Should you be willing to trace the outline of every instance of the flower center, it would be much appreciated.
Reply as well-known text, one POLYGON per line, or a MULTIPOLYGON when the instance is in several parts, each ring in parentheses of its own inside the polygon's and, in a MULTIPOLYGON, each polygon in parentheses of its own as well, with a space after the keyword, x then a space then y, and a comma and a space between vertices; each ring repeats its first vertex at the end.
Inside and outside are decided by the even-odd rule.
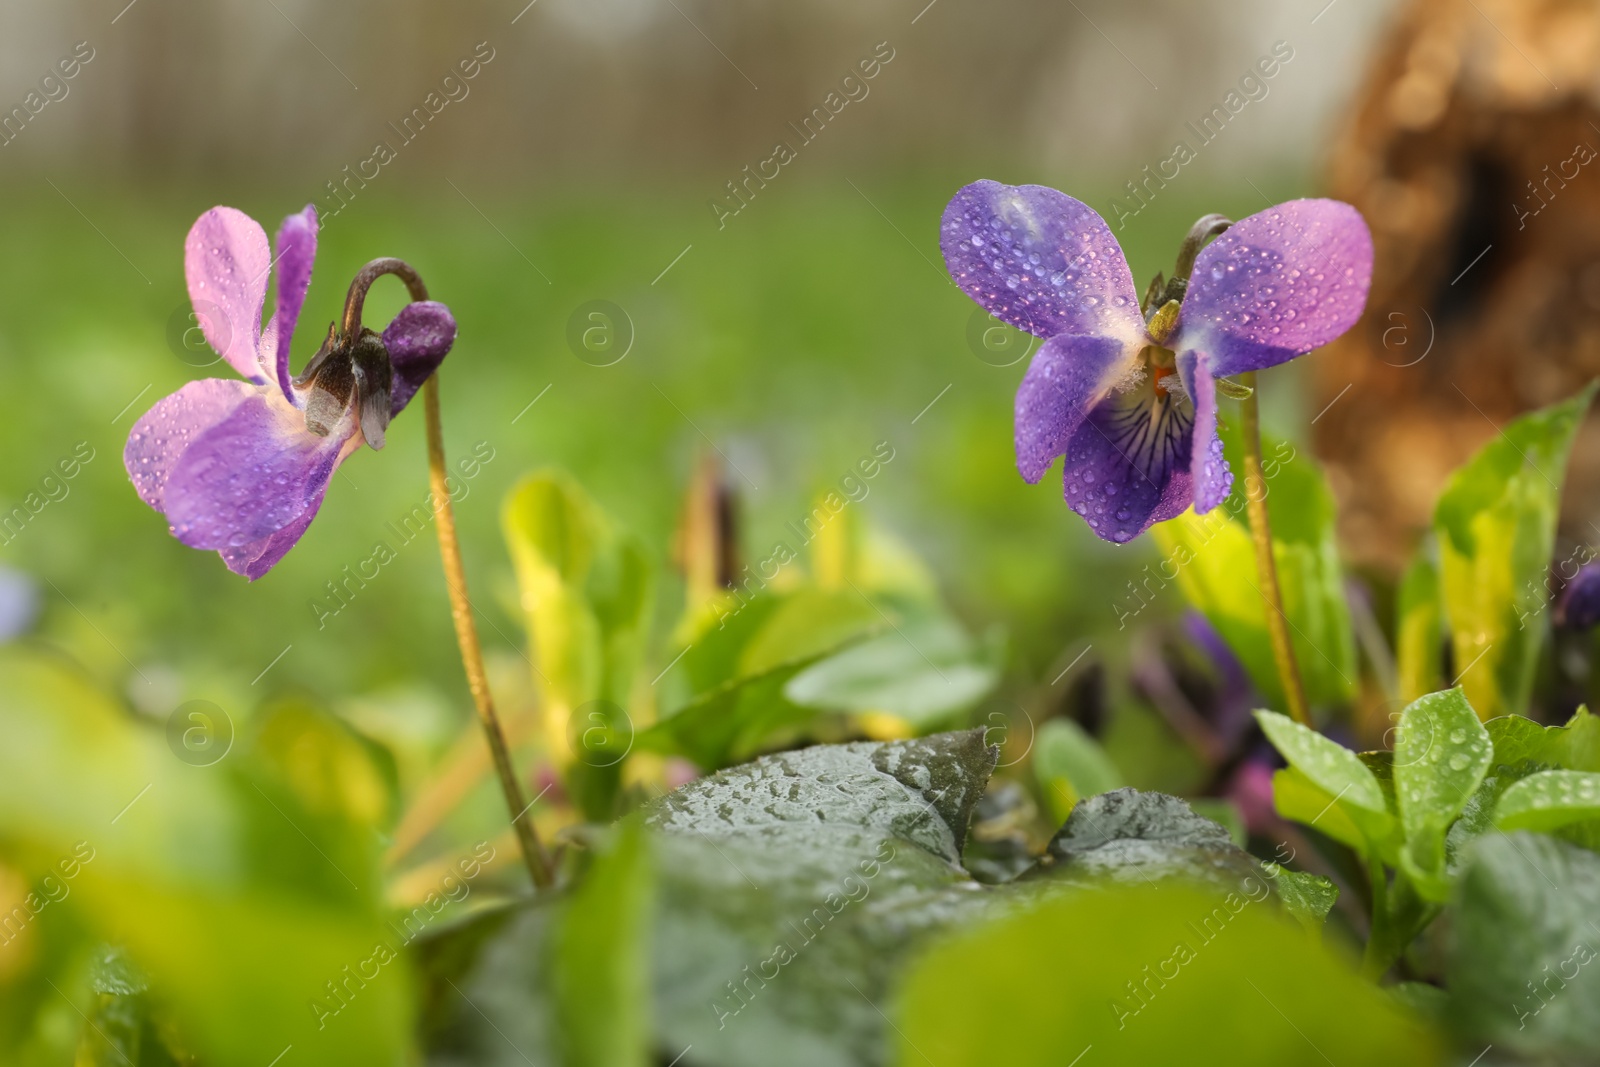
POLYGON ((304 412, 307 431, 318 436, 327 436, 338 428, 346 416, 352 412, 367 444, 376 449, 382 449, 391 415, 392 371, 389 356, 380 336, 372 330, 364 328, 353 338, 342 335, 330 324, 329 333, 320 349, 294 383, 295 389, 306 393, 304 412))
POLYGON ((1159 344, 1148 344, 1141 350, 1140 357, 1143 369, 1148 373, 1139 377, 1147 377, 1153 398, 1158 403, 1175 396, 1184 395, 1181 379, 1177 374, 1175 351, 1159 344))

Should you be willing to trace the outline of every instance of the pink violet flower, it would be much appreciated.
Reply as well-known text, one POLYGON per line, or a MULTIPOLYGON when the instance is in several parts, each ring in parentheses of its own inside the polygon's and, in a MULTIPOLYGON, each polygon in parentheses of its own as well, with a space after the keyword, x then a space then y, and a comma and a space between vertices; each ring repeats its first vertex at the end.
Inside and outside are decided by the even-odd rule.
POLYGON ((200 216, 185 242, 185 273, 190 297, 206 340, 244 379, 210 378, 189 383, 157 403, 132 427, 124 454, 125 467, 141 499, 165 515, 172 535, 189 547, 218 551, 228 568, 252 581, 264 575, 298 542, 317 513, 334 472, 363 442, 381 449, 387 422, 401 411, 450 350, 457 327, 446 305, 428 300, 409 303, 380 335, 364 328, 358 337, 343 337, 334 329, 299 379, 290 378, 290 342, 309 286, 317 239, 317 212, 310 205, 280 226, 275 261, 261 226, 237 209, 218 206, 200 216), (278 268, 274 315, 263 329, 262 316, 272 267, 278 268))
POLYGON ((1009 186, 986 179, 961 188, 943 213, 940 242, 949 271, 959 287, 996 318, 1044 340, 1024 376, 1015 401, 1015 444, 1019 473, 1036 484, 1058 456, 1064 456, 1064 496, 1103 540, 1122 543, 1191 506, 1200 514, 1223 502, 1233 483, 1217 432, 1217 378, 1275 366, 1334 340, 1357 321, 1365 305, 1374 257, 1370 231, 1354 207, 1333 200, 1305 199, 1283 203, 1235 223, 1198 253, 1175 319, 1160 314, 1159 298, 1143 313, 1127 261, 1105 221, 1088 206, 1056 190, 1037 185, 1009 186))

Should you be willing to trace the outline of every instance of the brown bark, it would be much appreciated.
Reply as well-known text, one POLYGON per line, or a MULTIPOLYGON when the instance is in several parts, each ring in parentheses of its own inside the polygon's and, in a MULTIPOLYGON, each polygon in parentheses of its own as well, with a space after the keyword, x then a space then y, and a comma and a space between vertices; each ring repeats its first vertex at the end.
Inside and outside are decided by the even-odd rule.
MULTIPOLYGON (((1517 414, 1568 397, 1600 372, 1600 5, 1559 0, 1413 0, 1382 43, 1327 167, 1329 194, 1358 206, 1374 231, 1376 262, 1371 297, 1362 324, 1316 360, 1316 411, 1331 403, 1314 425, 1316 449, 1326 460, 1343 506, 1342 534, 1354 558, 1390 570, 1399 566, 1428 522, 1446 476, 1517 414)), ((1574 452, 1563 520, 1574 536, 1599 517, 1600 437, 1591 419, 1574 452)))

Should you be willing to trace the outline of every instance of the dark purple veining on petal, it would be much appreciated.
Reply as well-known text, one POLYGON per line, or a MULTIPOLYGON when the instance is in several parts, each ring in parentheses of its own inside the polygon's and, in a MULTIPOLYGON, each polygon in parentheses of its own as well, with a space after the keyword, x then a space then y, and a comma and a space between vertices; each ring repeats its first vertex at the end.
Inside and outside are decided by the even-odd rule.
POLYGON ((1278 205, 1235 224, 1198 254, 1175 330, 1162 344, 1175 353, 1184 395, 1168 394, 1157 379, 1147 387, 1136 382, 1140 359, 1150 357, 1149 371, 1159 380, 1172 365, 1155 356, 1123 252, 1103 220, 1083 203, 1038 185, 1012 186, 985 180, 961 188, 943 213, 940 238, 947 266, 958 286, 997 319, 1046 339, 1016 393, 1015 432, 1018 470, 1030 483, 1041 478, 1056 456, 1064 453, 1065 498, 1104 540, 1125 541, 1192 505, 1202 514, 1225 500, 1233 481, 1218 434, 1215 378, 1274 365, 1326 343, 1352 326, 1364 307, 1372 270, 1372 238, 1359 214, 1348 205, 1328 200, 1300 200, 1278 205))
POLYGON ((944 212, 939 239, 949 271, 959 287, 999 320, 1046 339, 1064 333, 1132 338, 1144 330, 1133 281, 1124 254, 1102 218, 1086 205, 1055 190, 1036 185, 1010 186, 984 179, 958 191, 944 212))
POLYGON ((1064 495, 1067 503, 1087 521, 1098 537, 1123 544, 1152 525, 1183 513, 1191 501, 1190 469, 1193 416, 1175 399, 1154 400, 1148 390, 1115 396, 1091 411, 1069 442, 1064 467, 1064 495))

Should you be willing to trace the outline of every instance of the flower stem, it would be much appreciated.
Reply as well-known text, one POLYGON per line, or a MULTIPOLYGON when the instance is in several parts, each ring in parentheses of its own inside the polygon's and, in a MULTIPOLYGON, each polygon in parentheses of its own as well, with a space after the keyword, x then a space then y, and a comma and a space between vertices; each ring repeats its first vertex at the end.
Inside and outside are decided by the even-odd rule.
POLYGON ((440 415, 438 375, 437 371, 424 382, 424 401, 428 443, 430 483, 441 555, 462 662, 508 806, 524 861, 536 888, 548 888, 554 880, 550 862, 540 842, 521 788, 491 695, 469 597, 448 487, 440 415))
POLYGON ((1375 856, 1368 855, 1366 859, 1371 889, 1371 921, 1368 939, 1364 948, 1361 968, 1363 975, 1374 981, 1382 977, 1392 962, 1391 949, 1393 940, 1391 926, 1387 876, 1382 864, 1375 856))
MULTIPOLYGON (((526 802, 493 701, 469 599, 447 481, 438 393, 438 372, 429 376, 423 387, 429 458, 430 488, 443 565, 462 662, 508 807, 524 861, 536 888, 545 889, 553 883, 552 867, 527 811, 532 806, 526 802)), ((365 297, 373 282, 388 273, 402 279, 413 301, 426 301, 429 295, 419 273, 403 260, 382 257, 363 266, 351 283, 344 310, 343 331, 347 338, 359 336, 365 297)))
POLYGON ((1284 609, 1274 556, 1265 480, 1262 471, 1258 392, 1253 371, 1240 376, 1243 384, 1250 388, 1250 395, 1241 401, 1247 510, 1255 551, 1260 584, 1259 591, 1267 603, 1266 623, 1279 678, 1292 719, 1303 726, 1312 727, 1301 676, 1289 633, 1288 617, 1284 609))

